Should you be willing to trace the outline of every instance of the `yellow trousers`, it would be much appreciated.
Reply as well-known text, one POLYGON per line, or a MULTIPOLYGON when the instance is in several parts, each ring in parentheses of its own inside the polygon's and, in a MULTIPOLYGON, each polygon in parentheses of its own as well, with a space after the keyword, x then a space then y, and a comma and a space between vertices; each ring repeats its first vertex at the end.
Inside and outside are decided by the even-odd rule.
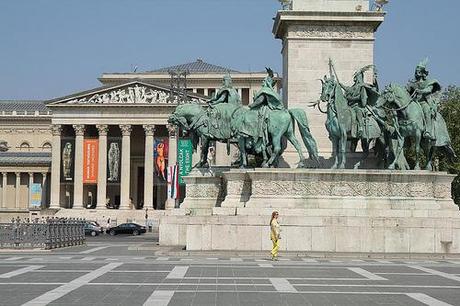
POLYGON ((275 259, 278 255, 279 248, 279 244, 280 240, 278 239, 272 239, 273 246, 271 252, 272 257, 275 257, 275 259))

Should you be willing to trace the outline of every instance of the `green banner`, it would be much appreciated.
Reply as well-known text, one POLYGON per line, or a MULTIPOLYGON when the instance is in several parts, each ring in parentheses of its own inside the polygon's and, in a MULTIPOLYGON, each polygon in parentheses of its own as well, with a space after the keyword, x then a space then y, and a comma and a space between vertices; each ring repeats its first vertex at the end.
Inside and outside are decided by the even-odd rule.
POLYGON ((179 184, 185 184, 185 183, 182 178, 182 177, 187 175, 191 172, 192 168, 192 161, 193 147, 191 139, 179 139, 178 142, 178 153, 179 177, 179 184))

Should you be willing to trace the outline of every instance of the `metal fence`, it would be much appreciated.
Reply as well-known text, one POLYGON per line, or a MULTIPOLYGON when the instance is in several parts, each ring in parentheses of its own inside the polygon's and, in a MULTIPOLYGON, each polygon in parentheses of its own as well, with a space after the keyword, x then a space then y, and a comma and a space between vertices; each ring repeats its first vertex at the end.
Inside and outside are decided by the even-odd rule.
POLYGON ((86 221, 81 219, 65 218, 51 218, 33 221, 25 220, 21 220, 17 219, 13 219, 11 223, 0 223, 0 248, 17 249, 27 249, 32 248, 51 249, 85 244, 85 232, 84 230, 86 221))

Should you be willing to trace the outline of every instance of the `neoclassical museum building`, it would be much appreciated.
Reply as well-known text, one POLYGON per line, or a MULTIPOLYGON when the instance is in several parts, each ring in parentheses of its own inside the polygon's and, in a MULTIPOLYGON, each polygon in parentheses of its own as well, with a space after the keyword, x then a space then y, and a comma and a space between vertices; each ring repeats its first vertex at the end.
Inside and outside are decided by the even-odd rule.
MULTIPOLYGON (((98 218, 123 213, 127 220, 134 214, 142 213, 147 208, 158 211, 174 207, 178 202, 168 198, 165 167, 177 164, 177 152, 182 133, 168 126, 167 119, 182 99, 204 103, 221 86, 223 77, 229 72, 244 104, 248 104, 250 99, 261 86, 265 73, 241 72, 207 63, 199 59, 194 62, 145 72, 123 73, 104 73, 99 79, 101 87, 46 101, 36 101, 0 100, 0 170, 1 174, 0 207, 0 221, 7 221, 14 217, 24 217, 58 213, 64 215, 72 211, 72 216, 86 216, 92 212, 98 218), (174 74, 187 71, 187 76, 182 78, 183 87, 177 86, 174 74)), ((211 164, 228 166, 233 158, 226 155, 226 146, 217 144, 213 148, 211 164)))

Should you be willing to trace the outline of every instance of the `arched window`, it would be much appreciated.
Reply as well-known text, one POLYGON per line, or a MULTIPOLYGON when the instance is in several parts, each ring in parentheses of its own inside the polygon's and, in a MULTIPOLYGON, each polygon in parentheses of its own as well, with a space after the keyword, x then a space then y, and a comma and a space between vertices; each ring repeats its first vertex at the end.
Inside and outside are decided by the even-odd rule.
POLYGON ((30 151, 31 146, 30 146, 29 142, 25 141, 23 141, 20 145, 19 147, 21 151, 30 151))
POLYGON ((42 146, 42 150, 45 151, 51 151, 52 146, 50 142, 46 141, 48 142, 45 142, 42 146))

